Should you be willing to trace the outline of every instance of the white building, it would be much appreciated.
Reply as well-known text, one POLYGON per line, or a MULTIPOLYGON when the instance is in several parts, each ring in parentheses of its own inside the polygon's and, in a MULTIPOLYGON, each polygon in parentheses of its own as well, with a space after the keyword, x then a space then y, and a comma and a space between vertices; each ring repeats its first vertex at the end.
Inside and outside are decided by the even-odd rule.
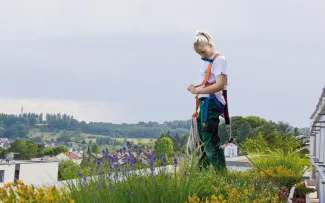
POLYGON ((325 202, 325 174, 324 170, 325 164, 324 166, 325 158, 325 100, 325 87, 324 87, 321 95, 319 98, 318 102, 314 111, 310 118, 311 122, 310 123, 309 139, 310 139, 309 145, 310 149, 310 158, 312 166, 310 178, 307 182, 307 187, 314 187, 317 191, 313 196, 311 195, 307 198, 308 202, 325 202))
POLYGON ((13 182, 18 179, 23 181, 25 184, 29 184, 38 185, 54 182, 58 180, 58 167, 59 161, 43 161, 21 160, 16 160, 14 161, 10 161, 9 163, 5 161, 0 162, 0 187, 9 182, 13 182))
POLYGON ((235 144, 231 143, 232 144, 227 145, 224 150, 225 156, 228 157, 237 157, 238 155, 238 148, 235 144))

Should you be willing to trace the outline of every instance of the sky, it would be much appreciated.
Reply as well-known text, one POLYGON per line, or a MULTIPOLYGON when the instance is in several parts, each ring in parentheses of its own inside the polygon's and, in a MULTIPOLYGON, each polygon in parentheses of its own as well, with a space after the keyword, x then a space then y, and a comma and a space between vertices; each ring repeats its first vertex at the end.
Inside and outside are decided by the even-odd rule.
POLYGON ((18 114, 22 105, 25 112, 46 113, 66 113, 72 115, 79 120, 119 123, 130 123, 154 121, 159 122, 190 119, 195 107, 195 97, 186 90, 189 85, 200 83, 198 75, 202 60, 194 51, 192 46, 196 31, 202 29, 210 33, 218 51, 226 57, 229 77, 228 89, 229 109, 231 116, 247 116, 252 115, 275 121, 284 121, 298 127, 309 127, 309 119, 315 108, 325 84, 325 23, 325 2, 321 0, 304 1, 300 0, 282 1, 278 0, 268 1, 239 0, 225 1, 218 0, 201 2, 189 0, 150 0, 105 0, 68 0, 31 0, 27 1, 21 0, 12 1, 0 0, 0 112, 14 114, 18 114))

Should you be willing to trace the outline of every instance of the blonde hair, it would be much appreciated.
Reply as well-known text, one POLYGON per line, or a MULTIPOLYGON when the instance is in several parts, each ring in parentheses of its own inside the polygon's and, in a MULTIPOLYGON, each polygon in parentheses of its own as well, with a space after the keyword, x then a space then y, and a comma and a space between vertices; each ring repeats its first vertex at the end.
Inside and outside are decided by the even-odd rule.
POLYGON ((196 30, 196 36, 195 40, 193 44, 195 45, 193 46, 200 45, 210 45, 214 46, 214 43, 212 42, 212 38, 210 34, 206 31, 202 30, 198 30, 197 32, 196 30))

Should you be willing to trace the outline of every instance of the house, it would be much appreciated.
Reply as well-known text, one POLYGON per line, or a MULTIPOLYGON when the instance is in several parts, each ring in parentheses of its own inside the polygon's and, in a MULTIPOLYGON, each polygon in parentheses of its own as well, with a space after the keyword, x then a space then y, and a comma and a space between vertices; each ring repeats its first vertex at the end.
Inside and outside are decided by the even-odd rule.
POLYGON ((237 158, 238 154, 238 148, 235 144, 231 143, 232 144, 227 145, 224 150, 225 156, 228 157, 234 157, 236 156, 237 158))
POLYGON ((10 147, 10 140, 7 138, 0 138, 0 148, 2 148, 6 149, 10 147))
POLYGON ((8 138, 0 138, 0 143, 8 141, 8 138))
POLYGON ((56 146, 55 142, 43 142, 43 144, 45 148, 48 147, 55 147, 56 146))
POLYGON ((50 183, 58 181, 58 167, 59 161, 44 161, 22 160, 0 160, 0 187, 2 187, 5 183, 14 182, 17 180, 22 180, 26 184, 40 185, 43 184, 50 183))
POLYGON ((55 161, 59 162, 59 159, 55 156, 49 155, 51 156, 46 156, 35 158, 31 158, 32 161, 55 161))
POLYGON ((79 164, 82 162, 82 157, 81 157, 76 154, 72 152, 63 152, 65 153, 61 153, 56 156, 56 157, 59 161, 66 160, 72 160, 74 163, 79 164))

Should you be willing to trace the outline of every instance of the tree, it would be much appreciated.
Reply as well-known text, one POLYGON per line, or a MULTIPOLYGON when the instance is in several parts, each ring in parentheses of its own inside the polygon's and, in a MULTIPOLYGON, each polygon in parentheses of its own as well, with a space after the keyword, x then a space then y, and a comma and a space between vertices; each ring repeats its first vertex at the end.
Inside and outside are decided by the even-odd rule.
POLYGON ((5 131, 3 127, 0 126, 0 136, 1 138, 4 132, 5 131))
POLYGON ((3 149, 5 148, 0 147, 0 159, 4 158, 5 154, 6 154, 7 150, 3 149))
POLYGON ((156 155, 157 159, 159 159, 160 154, 163 153, 165 154, 167 158, 172 156, 173 154, 173 142, 171 138, 167 137, 164 137, 160 139, 157 144, 156 155))
POLYGON ((42 112, 39 116, 39 123, 43 123, 43 114, 42 112))
POLYGON ((94 153, 99 153, 100 149, 98 145, 95 143, 93 143, 91 148, 91 152, 94 153))
POLYGON ((253 129, 263 125, 267 123, 268 122, 264 119, 257 116, 249 116, 245 118, 246 122, 248 122, 251 128, 253 129))
POLYGON ((11 143, 9 149, 8 147, 8 152, 14 152, 19 154, 15 154, 15 159, 20 160, 26 159, 30 159, 31 157, 28 156, 28 149, 25 143, 25 140, 18 138, 11 143))
POLYGON ((58 176, 59 181, 65 180, 74 179, 78 177, 78 170, 80 170, 80 166, 72 161, 73 160, 64 160, 59 163, 58 176))
POLYGON ((66 152, 68 151, 67 147, 63 145, 59 145, 61 146, 54 147, 50 147, 44 148, 43 153, 45 155, 50 155, 55 156, 61 153, 66 152))
POLYGON ((264 137, 262 133, 260 133, 254 138, 246 138, 246 139, 241 145, 242 149, 243 149, 248 153, 266 153, 269 149, 269 145, 265 138, 264 137))
POLYGON ((266 141, 271 144, 273 144, 275 140, 276 130, 276 124, 274 122, 270 121, 258 127, 253 130, 253 137, 255 137, 261 133, 266 141))
POLYGON ((38 153, 38 144, 36 142, 28 140, 25 140, 25 144, 28 150, 27 150, 26 154, 26 158, 28 159, 37 157, 38 153))
POLYGON ((299 130, 296 126, 294 129, 294 136, 299 136, 299 130))
POLYGON ((55 155, 57 155, 61 153, 67 152, 68 150, 66 146, 62 145, 55 147, 54 150, 55 155))
POLYGON ((237 131, 237 137, 236 141, 239 143, 243 141, 244 140, 246 139, 244 138, 250 137, 252 132, 252 129, 249 123, 245 121, 243 122, 239 125, 239 127, 237 131))
POLYGON ((277 124, 276 129, 277 131, 281 133, 289 133, 290 131, 290 127, 289 123, 281 121, 277 124))
POLYGON ((176 140, 180 145, 182 147, 186 145, 189 135, 190 134, 177 134, 175 137, 176 140))

